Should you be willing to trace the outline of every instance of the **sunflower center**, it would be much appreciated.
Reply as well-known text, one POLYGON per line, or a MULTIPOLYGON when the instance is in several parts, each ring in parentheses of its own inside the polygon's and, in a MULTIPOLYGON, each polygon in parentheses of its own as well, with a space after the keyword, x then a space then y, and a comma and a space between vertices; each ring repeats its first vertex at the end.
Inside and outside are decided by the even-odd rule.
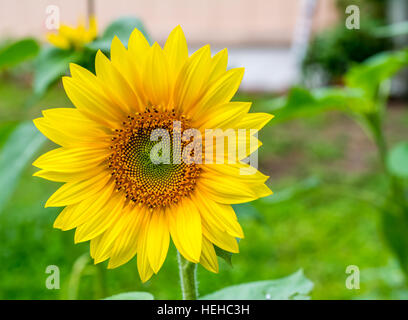
POLYGON ((182 135, 184 130, 190 128, 188 120, 183 116, 177 116, 174 110, 168 111, 159 111, 151 106, 143 112, 128 116, 128 121, 123 123, 121 128, 115 130, 115 135, 112 139, 111 149, 112 153, 109 158, 109 163, 118 191, 122 191, 127 198, 136 203, 145 205, 150 208, 163 207, 179 202, 181 198, 189 195, 194 189, 201 170, 195 163, 187 164, 183 161, 173 161, 174 155, 179 154, 187 142, 175 143, 175 137, 182 135), (161 139, 156 135, 164 130, 168 133, 168 139, 161 139), (163 152, 166 148, 170 151, 168 161, 163 161, 163 152), (160 141, 162 148, 157 152, 152 152, 160 141))

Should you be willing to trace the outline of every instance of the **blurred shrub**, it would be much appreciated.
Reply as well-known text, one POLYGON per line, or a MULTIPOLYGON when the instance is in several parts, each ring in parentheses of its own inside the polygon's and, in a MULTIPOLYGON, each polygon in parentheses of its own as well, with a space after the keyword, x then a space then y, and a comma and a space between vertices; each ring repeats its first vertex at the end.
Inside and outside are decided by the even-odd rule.
POLYGON ((337 0, 336 3, 340 14, 344 15, 346 7, 350 5, 357 5, 360 9, 360 13, 362 12, 365 14, 360 17, 364 20, 364 17, 368 17, 381 20, 385 19, 386 5, 387 0, 337 0))
POLYGON ((337 83, 353 64, 362 62, 371 56, 380 52, 388 50, 392 47, 391 41, 377 38, 373 34, 375 23, 371 21, 367 23, 361 24, 361 29, 357 30, 348 30, 343 24, 319 34, 312 40, 302 66, 304 79, 313 78, 314 73, 318 73, 321 79, 322 84, 333 83, 337 83))
POLYGON ((297 117, 302 117, 332 110, 344 111, 355 119, 369 135, 377 146, 378 154, 383 173, 387 177, 389 191, 382 194, 386 197, 376 206, 381 214, 383 236, 390 248, 398 259, 401 267, 408 280, 408 202, 406 185, 408 174, 407 164, 408 160, 408 141, 402 141, 389 151, 384 126, 384 121, 386 117, 387 103, 389 97, 391 79, 400 71, 408 66, 408 47, 402 50, 378 53, 360 64, 356 64, 346 73, 344 78, 345 86, 341 87, 336 86, 309 90, 302 88, 292 88, 287 97, 276 99, 274 103, 270 103, 270 110, 282 121, 297 117))

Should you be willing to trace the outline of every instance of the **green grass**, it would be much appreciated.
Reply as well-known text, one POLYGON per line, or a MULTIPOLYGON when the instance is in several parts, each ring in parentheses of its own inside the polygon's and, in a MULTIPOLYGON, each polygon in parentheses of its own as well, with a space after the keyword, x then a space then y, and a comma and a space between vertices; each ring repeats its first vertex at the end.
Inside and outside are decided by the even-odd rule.
MULTIPOLYGON (((317 187, 275 203, 259 201, 237 207, 246 238, 240 241, 240 254, 234 255, 232 268, 220 260, 220 274, 213 274, 198 266, 198 272, 200 294, 206 294, 229 285, 287 276, 300 268, 316 284, 311 297, 315 299, 355 299, 367 297, 381 298, 406 297, 401 274, 382 238, 379 226, 379 215, 373 203, 380 200, 386 189, 386 183, 379 171, 374 146, 352 120, 336 113, 267 127, 260 137, 264 144, 259 156, 261 169, 272 177, 269 182, 277 200, 289 188, 294 188, 312 176, 319 182, 317 187), (348 290, 345 286, 347 265, 358 265, 361 271, 361 290, 348 290)), ((63 232, 52 228, 53 221, 61 209, 43 207, 46 200, 59 184, 32 177, 35 168, 27 166, 16 191, 4 211, 0 213, 0 299, 62 299, 72 297, 70 283, 74 262, 89 251, 89 243, 75 245, 73 241, 74 231, 63 232), (61 290, 46 290, 45 282, 48 275, 45 271, 48 265, 58 265, 61 273, 61 290)), ((160 272, 144 285, 140 283, 135 259, 123 266, 113 270, 106 270, 106 262, 101 267, 90 264, 85 268, 79 283, 77 299, 96 299, 126 291, 149 291, 158 299, 180 299, 180 293, 175 249, 173 245, 160 272)), ((29 109, 22 107, 29 96, 29 88, 3 81, 0 84, 0 113, 4 120, 0 127, 0 143, 16 120, 38 116, 42 108, 70 106, 61 88, 57 88, 29 109)), ((408 112, 404 109, 391 109, 393 124, 388 131, 391 141, 397 140, 404 129, 407 134, 408 112)), ((42 151, 52 148, 49 143, 42 151)), ((254 97, 256 103, 261 97, 254 97)))

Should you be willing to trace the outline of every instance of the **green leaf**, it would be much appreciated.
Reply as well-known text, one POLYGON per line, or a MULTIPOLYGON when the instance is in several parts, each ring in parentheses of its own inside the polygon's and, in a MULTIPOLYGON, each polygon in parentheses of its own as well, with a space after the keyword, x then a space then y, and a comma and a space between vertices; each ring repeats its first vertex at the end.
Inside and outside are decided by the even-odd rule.
POLYGON ((379 85, 384 81, 389 79, 397 72, 408 64, 408 50, 399 50, 401 51, 379 53, 368 59, 361 64, 352 67, 346 75, 345 78, 346 85, 352 88, 362 88, 367 99, 375 100, 379 85))
POLYGON ((79 288, 81 281, 81 279, 83 275, 86 268, 90 261, 90 258, 88 253, 84 253, 76 259, 73 265, 71 273, 69 277, 67 292, 69 301, 70 300, 74 300, 78 299, 79 288))
POLYGON ((143 24, 140 19, 133 17, 123 17, 116 20, 109 25, 105 30, 101 38, 99 38, 92 42, 86 45, 87 48, 95 51, 100 49, 105 52, 109 52, 110 50, 111 42, 116 35, 127 48, 129 38, 132 32, 136 28, 142 32, 148 41, 150 40, 145 28, 143 24))
POLYGON ((396 176, 402 178, 408 178, 408 142, 402 142, 393 147, 389 153, 387 159, 387 166, 389 171, 396 176))
POLYGON ((9 135, 16 127, 19 123, 20 122, 14 121, 6 121, 0 123, 0 150, 4 144, 9 136, 9 135))
POLYGON ((279 98, 262 105, 263 108, 275 114, 275 119, 272 123, 277 123, 299 117, 309 116, 332 110, 337 110, 360 114, 373 112, 378 103, 378 97, 380 85, 385 81, 390 79, 395 73, 408 64, 408 49, 399 51, 380 53, 351 68, 345 77, 345 82, 347 87, 342 88, 332 87, 310 90, 298 87, 292 88, 286 98, 279 98))
POLYGON ((13 67, 27 60, 34 58, 38 54, 39 50, 39 45, 36 40, 30 38, 26 38, 21 40, 11 43, 0 49, 0 70, 7 68, 13 67))
POLYGON ((300 299, 307 299, 313 287, 313 283, 309 279, 305 277, 302 270, 300 270, 295 273, 284 278, 273 280, 260 281, 247 283, 228 287, 202 297, 199 299, 206 300, 229 300, 227 299, 236 300, 277 300, 300 299))
POLYGON ((317 189, 321 185, 321 181, 315 177, 310 177, 292 186, 276 192, 274 194, 258 200, 259 201, 266 204, 275 204, 283 202, 292 200, 309 192, 317 189))
POLYGON ((82 54, 83 53, 69 50, 62 50, 58 48, 52 47, 47 47, 41 51, 35 62, 34 81, 34 92, 37 96, 41 96, 45 93, 49 86, 63 75, 67 73, 68 69, 70 63, 79 63, 82 58, 82 54))
POLYGON ((154 299, 153 295, 147 292, 125 292, 127 293, 122 293, 115 295, 109 297, 102 300, 152 300, 154 299))
POLYGON ((404 21, 404 22, 397 23, 389 25, 378 27, 373 31, 374 35, 378 37, 394 37, 408 34, 408 21, 404 21))
POLYGON ((0 213, 15 189, 22 172, 26 165, 31 162, 34 156, 45 140, 45 138, 35 127, 31 121, 22 123, 11 133, 8 139, 5 143, 0 153, 0 213))
POLYGON ((223 259, 226 263, 232 267, 232 260, 231 262, 232 257, 232 253, 224 250, 214 245, 214 249, 217 256, 223 259))
POLYGON ((408 225, 408 212, 403 208, 394 206, 393 202, 386 205, 383 209, 382 214, 382 227, 385 238, 388 244, 393 251, 396 255, 401 266, 403 271, 408 275, 408 239, 407 235, 408 225))
POLYGON ((264 222, 264 217, 262 214, 256 207, 253 201, 253 203, 244 203, 232 205, 233 208, 240 220, 241 219, 251 219, 255 220, 260 223, 264 222))
POLYGON ((298 87, 293 87, 286 98, 280 98, 270 101, 269 105, 263 105, 262 107, 275 114, 274 123, 285 121, 300 117, 315 115, 324 112, 334 110, 339 110, 347 112, 362 112, 367 108, 367 104, 363 97, 363 92, 358 89, 336 88, 326 88, 310 90, 298 87))

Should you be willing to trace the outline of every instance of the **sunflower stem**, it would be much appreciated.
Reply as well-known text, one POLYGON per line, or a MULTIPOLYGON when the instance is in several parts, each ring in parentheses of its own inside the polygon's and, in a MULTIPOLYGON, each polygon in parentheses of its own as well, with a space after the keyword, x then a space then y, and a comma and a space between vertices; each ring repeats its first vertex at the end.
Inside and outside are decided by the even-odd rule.
POLYGON ((196 300, 198 296, 197 284, 196 279, 196 271, 197 265, 187 260, 178 252, 178 260, 180 279, 182 294, 183 300, 196 300))

